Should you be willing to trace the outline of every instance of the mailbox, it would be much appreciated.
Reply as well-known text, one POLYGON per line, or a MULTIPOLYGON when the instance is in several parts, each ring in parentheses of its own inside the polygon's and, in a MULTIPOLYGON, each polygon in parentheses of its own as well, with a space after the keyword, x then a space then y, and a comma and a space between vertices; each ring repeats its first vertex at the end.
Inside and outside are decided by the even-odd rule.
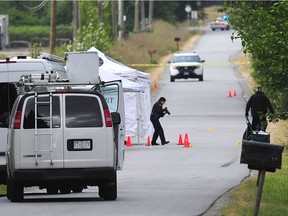
POLYGON ((284 147, 281 145, 271 144, 263 142, 251 141, 247 140, 243 140, 242 143, 242 149, 241 154, 240 163, 247 164, 249 169, 262 170, 270 171, 271 172, 275 172, 276 168, 281 169, 282 159, 282 154, 284 147))

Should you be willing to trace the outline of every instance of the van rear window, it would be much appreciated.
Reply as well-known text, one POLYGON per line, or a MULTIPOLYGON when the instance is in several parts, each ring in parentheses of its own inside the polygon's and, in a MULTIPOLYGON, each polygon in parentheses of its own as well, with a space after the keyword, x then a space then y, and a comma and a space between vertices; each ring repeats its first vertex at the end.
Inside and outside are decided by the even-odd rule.
POLYGON ((103 127, 103 124, 101 111, 99 103, 97 99, 98 98, 87 96, 66 96, 65 98, 66 110, 65 109, 66 114, 65 119, 66 117, 66 123, 65 123, 67 128, 89 127, 103 127))
MULTIPOLYGON (((25 108, 24 119, 24 129, 34 129, 35 127, 35 99, 34 97, 30 97, 27 101, 25 108)), ((50 113, 50 106, 48 103, 44 103, 42 104, 38 104, 37 111, 37 128, 49 128, 50 126, 50 119, 49 121, 50 113)), ((60 128, 61 124, 60 123, 60 116, 59 97, 57 96, 53 96, 52 99, 52 117, 53 115, 52 122, 53 128, 60 128)), ((39 97, 38 100, 39 102, 48 102, 49 100, 49 96, 42 96, 44 97, 39 97)))

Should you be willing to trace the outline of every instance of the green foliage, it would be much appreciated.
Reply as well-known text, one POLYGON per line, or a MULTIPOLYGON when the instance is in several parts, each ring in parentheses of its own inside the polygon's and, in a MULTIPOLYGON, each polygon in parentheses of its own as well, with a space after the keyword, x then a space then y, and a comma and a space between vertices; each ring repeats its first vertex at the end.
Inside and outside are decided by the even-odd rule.
POLYGON ((236 30, 232 35, 232 39, 241 38, 245 54, 250 52, 252 59, 253 74, 252 75, 257 84, 261 86, 270 98, 276 110, 278 116, 285 119, 288 118, 288 113, 287 109, 288 105, 288 74, 286 69, 288 60, 287 50, 288 46, 288 1, 240 1, 228 1, 225 10, 229 15, 230 22, 236 30))
POLYGON ((2 54, 0 54, 0 59, 6 59, 8 57, 6 55, 2 54))
MULTIPOLYGON (((42 1, 0 1, 0 14, 9 14, 9 20, 10 26, 37 26, 41 25, 46 26, 50 25, 50 1, 47 2, 43 7, 36 11, 30 10, 29 7, 32 8, 40 5, 42 1)), ((72 1, 57 1, 57 23, 60 25, 70 25, 72 22, 72 1)))
POLYGON ((99 23, 97 16, 97 11, 96 7, 88 7, 86 13, 86 17, 89 22, 85 25, 81 27, 78 33, 78 38, 75 44, 75 49, 83 51, 83 50, 87 50, 93 46, 97 47, 99 49, 104 52, 108 52, 111 46, 112 42, 111 38, 109 37, 109 33, 106 31, 104 23, 99 23))
MULTIPOLYGON (((21 40, 32 41, 32 39, 37 38, 49 38, 50 34, 50 26, 10 26, 9 29, 10 41, 17 40, 21 40)), ((57 38, 72 38, 72 26, 60 25, 59 25, 56 30, 57 38)))
POLYGON ((42 44, 40 43, 33 43, 32 46, 29 51, 30 51, 30 56, 33 58, 37 58, 42 52, 42 44))

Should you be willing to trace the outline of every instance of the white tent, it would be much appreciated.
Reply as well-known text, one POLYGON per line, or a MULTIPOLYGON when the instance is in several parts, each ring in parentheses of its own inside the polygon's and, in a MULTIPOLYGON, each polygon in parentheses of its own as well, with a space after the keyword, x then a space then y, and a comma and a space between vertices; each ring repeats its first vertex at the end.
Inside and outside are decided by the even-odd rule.
POLYGON ((112 73, 121 77, 127 79, 136 83, 142 86, 142 91, 138 93, 134 91, 125 91, 124 95, 125 105, 125 119, 126 127, 125 125, 126 132, 126 136, 137 137, 139 143, 139 138, 142 137, 145 141, 152 133, 152 125, 150 121, 151 104, 150 85, 150 75, 147 73, 141 72, 122 64, 107 56, 102 52, 94 47, 92 47, 87 51, 96 51, 100 59, 99 70, 100 74, 104 72, 112 73))

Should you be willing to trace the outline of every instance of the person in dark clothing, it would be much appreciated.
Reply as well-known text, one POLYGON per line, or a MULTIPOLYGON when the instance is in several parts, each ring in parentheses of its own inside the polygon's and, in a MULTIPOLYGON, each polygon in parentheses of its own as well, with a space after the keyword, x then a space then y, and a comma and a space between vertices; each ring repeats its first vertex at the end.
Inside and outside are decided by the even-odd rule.
POLYGON ((153 125, 155 131, 154 132, 153 137, 151 143, 153 145, 160 145, 157 143, 156 142, 159 135, 161 142, 162 145, 164 145, 169 143, 169 141, 166 141, 164 133, 164 131, 159 120, 162 116, 163 118, 166 113, 169 113, 167 109, 163 109, 163 105, 165 104, 166 100, 164 97, 160 97, 160 99, 153 105, 150 117, 150 119, 153 125))
MULTIPOLYGON (((247 103, 245 111, 245 115, 248 121, 249 114, 248 114, 250 109, 251 109, 252 123, 252 130, 260 130, 265 131, 267 126, 267 115, 268 109, 273 114, 274 114, 274 110, 270 101, 266 95, 262 92, 260 87, 258 87, 257 90, 254 95, 251 96, 247 103)), ((252 132, 251 130, 248 134, 249 134, 253 133, 252 132)))

